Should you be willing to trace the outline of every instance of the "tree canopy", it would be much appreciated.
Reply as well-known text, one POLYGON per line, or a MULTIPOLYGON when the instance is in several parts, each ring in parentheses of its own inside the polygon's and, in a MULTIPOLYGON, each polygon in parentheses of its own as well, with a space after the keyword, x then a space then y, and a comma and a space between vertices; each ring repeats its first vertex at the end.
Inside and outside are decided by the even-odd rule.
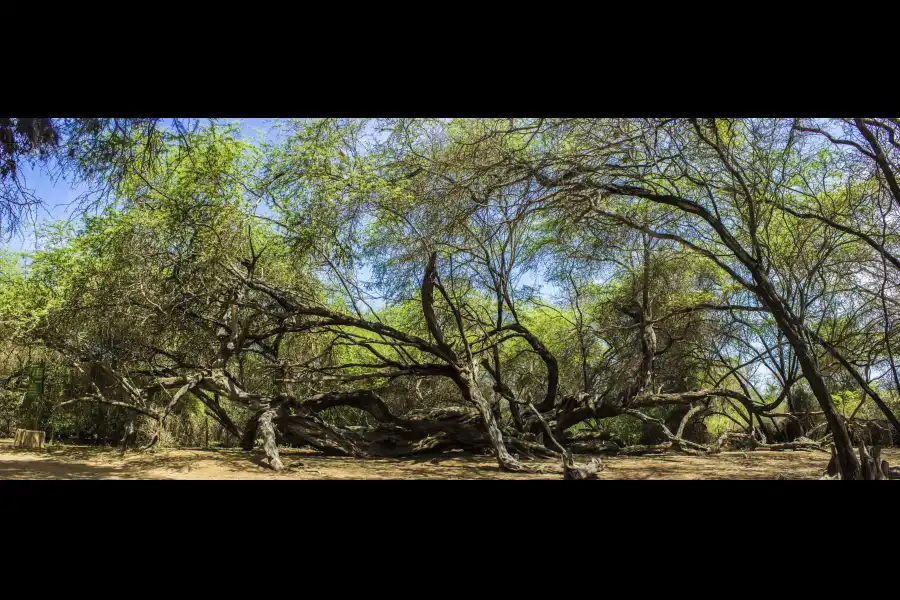
POLYGON ((0 232, 16 231, 34 202, 17 184, 17 165, 24 160, 88 184, 84 205, 95 209, 40 229, 41 251, 0 255, 0 420, 73 437, 121 438, 123 444, 196 443, 198 418, 213 420, 215 441, 250 448, 260 439, 274 469, 280 469, 279 443, 310 447, 330 455, 393 457, 456 450, 492 452, 502 470, 533 471, 530 457, 560 458, 567 477, 590 477, 598 464, 578 465, 577 454, 710 453, 728 447, 788 449, 834 446, 834 468, 844 479, 882 478, 882 465, 853 450, 858 443, 892 444, 900 435, 900 384, 894 360, 900 267, 900 122, 896 119, 284 119, 276 142, 242 142, 233 124, 183 119, 0 119, 0 232))

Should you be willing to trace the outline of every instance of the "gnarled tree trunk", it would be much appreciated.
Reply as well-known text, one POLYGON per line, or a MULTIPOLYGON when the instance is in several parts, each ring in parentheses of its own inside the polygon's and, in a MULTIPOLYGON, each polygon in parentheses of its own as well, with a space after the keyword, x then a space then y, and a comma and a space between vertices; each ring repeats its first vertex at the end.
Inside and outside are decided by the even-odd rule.
POLYGON ((276 441, 275 429, 273 424, 273 420, 276 414, 276 409, 269 407, 265 407, 262 411, 259 417, 258 422, 259 431, 263 440, 263 446, 271 466, 273 470, 280 471, 283 467, 280 457, 276 441))

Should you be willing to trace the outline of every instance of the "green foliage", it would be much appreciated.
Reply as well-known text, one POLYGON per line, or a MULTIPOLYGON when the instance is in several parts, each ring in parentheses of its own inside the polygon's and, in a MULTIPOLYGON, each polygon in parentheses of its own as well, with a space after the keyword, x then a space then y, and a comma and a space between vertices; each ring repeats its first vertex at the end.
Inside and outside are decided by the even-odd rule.
MULTIPOLYGON (((804 385, 796 344, 785 336, 785 318, 754 309, 775 298, 794 319, 835 341, 854 363, 880 374, 879 388, 896 403, 888 371, 896 278, 862 238, 845 229, 858 228, 893 250, 899 241, 884 186, 844 145, 820 144, 799 136, 792 121, 781 119, 481 119, 287 120, 276 143, 254 146, 241 141, 234 126, 207 125, 199 130, 157 126, 156 121, 94 120, 60 129, 72 152, 70 168, 86 181, 102 181, 109 201, 75 223, 50 223, 37 232, 41 250, 29 254, 0 252, 0 387, 4 413, 84 436, 112 437, 125 427, 126 410, 81 402, 31 415, 38 397, 52 404, 86 395, 100 375, 75 376, 82 364, 103 363, 143 384, 158 378, 221 368, 252 393, 303 398, 331 390, 379 389, 398 414, 461 401, 450 377, 422 373, 441 364, 435 355, 349 321, 357 316, 432 343, 422 306, 422 272, 432 252, 437 255, 436 325, 454 352, 470 361, 484 395, 501 397, 481 361, 500 368, 503 384, 520 399, 539 400, 548 389, 550 369, 531 339, 539 340, 559 366, 559 398, 633 399, 634 394, 671 393, 716 387, 743 393, 756 405, 775 403, 786 387, 804 385), (286 291, 293 301, 335 310, 349 317, 334 323, 320 314, 299 316, 252 284, 286 291), (216 361, 233 326, 246 328, 247 343, 221 365, 216 361), (14 372, 45 363, 47 376, 31 374, 30 384, 14 372), (635 383, 649 367, 650 385, 638 390, 635 383)), ((811 343, 838 412, 849 416, 860 400, 858 388, 841 365, 811 343)), ((207 406, 192 395, 177 408, 170 433, 175 442, 195 444, 210 422, 207 406)), ((644 426, 632 417, 618 417, 576 424, 635 444, 644 426)), ((745 407, 717 397, 705 422, 716 435, 744 420, 745 407)), ((327 415, 344 424, 372 423, 370 415, 340 407, 327 415)), ((222 399, 224 412, 242 427, 249 417, 248 405, 222 399)), ((145 401, 154 410, 166 406, 171 397, 156 390, 145 401)), ((123 393, 120 381, 108 383, 112 393, 123 393)), ((216 441, 228 437, 217 423, 216 441)), ((662 418, 668 409, 647 409, 662 418)))

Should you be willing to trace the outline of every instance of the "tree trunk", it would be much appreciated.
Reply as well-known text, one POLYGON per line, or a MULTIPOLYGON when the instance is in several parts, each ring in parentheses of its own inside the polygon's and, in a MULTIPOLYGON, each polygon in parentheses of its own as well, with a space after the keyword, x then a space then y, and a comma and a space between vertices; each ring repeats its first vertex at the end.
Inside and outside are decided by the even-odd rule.
POLYGON ((251 416, 245 428, 241 443, 241 448, 244 450, 252 450, 255 444, 257 436, 260 416, 261 416, 261 412, 257 412, 251 416))
POLYGON ((503 436, 497 421, 494 416, 490 402, 485 399, 478 388, 474 378, 467 373, 459 373, 454 379, 464 398, 468 402, 475 405, 483 420, 486 432, 494 449, 500 468, 505 471, 518 472, 526 470, 508 451, 503 440, 503 436))
POLYGON ((131 413, 127 421, 124 434, 121 440, 121 444, 120 451, 123 455, 125 453, 128 447, 132 443, 135 432, 134 421, 134 417, 131 413))
POLYGON ((824 413, 833 436, 837 457, 840 464, 843 479, 860 479, 860 464, 854 453, 848 432, 834 405, 824 380, 807 348, 806 344, 796 346, 792 343, 793 348, 812 391, 819 403, 824 413))
POLYGON ((45 431, 18 429, 15 436, 14 447, 32 449, 36 448, 39 449, 44 447, 45 435, 45 431))
POLYGON ((273 408, 266 408, 261 413, 258 420, 258 426, 263 439, 263 446, 267 455, 270 460, 270 465, 274 471, 279 471, 284 467, 280 460, 273 423, 273 419, 277 411, 273 408))
POLYGON ((764 273, 754 268, 754 278, 758 283, 757 296, 770 311, 776 322, 787 338, 800 364, 803 373, 824 414, 833 436, 837 459, 840 464, 842 478, 847 479, 860 479, 860 463, 855 454, 846 426, 837 411, 825 382, 816 364, 815 358, 810 351, 804 326, 791 312, 781 299, 764 273))

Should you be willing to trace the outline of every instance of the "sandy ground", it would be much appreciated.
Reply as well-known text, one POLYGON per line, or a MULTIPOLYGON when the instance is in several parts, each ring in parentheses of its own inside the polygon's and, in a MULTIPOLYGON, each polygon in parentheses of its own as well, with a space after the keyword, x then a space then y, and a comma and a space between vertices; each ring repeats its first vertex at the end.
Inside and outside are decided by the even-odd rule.
MULTIPOLYGON (((434 458, 396 459, 357 459, 326 457, 304 450, 283 450, 281 456, 286 469, 276 474, 266 467, 264 454, 260 451, 249 452, 233 449, 168 449, 144 452, 129 452, 123 458, 114 448, 57 445, 38 451, 13 449, 11 439, 0 439, 0 479, 382 479, 561 479, 557 464, 545 463, 556 473, 519 475, 501 472, 490 456, 446 455, 434 458)), ((825 469, 829 456, 821 452, 730 452, 711 457, 673 455, 642 457, 604 458, 603 479, 817 479, 825 469)), ((883 456, 893 465, 900 463, 900 449, 884 450, 883 456)))

